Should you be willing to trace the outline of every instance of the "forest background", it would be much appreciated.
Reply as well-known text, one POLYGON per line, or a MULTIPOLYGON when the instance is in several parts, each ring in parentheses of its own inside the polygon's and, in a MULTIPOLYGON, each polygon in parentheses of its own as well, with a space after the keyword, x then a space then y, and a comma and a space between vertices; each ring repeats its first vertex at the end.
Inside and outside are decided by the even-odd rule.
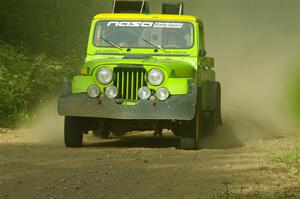
MULTIPOLYGON (((196 15, 204 21, 208 55, 216 57, 216 68, 219 80, 223 83, 223 103, 225 108, 232 110, 232 106, 238 109, 246 104, 252 109, 269 110, 268 114, 277 115, 272 112, 276 106, 276 110, 289 109, 292 115, 300 115, 300 82, 299 78, 300 32, 300 0, 266 0, 262 1, 256 0, 206 0, 194 1, 184 0, 186 13, 196 15), (287 108, 286 105, 292 105, 287 108)), ((35 110, 48 103, 50 99, 56 99, 59 95, 64 81, 71 78, 74 74, 78 73, 84 60, 89 30, 92 17, 98 13, 111 11, 112 2, 107 0, 0 0, 0 127, 14 127, 21 122, 31 122, 35 116, 35 110)), ((157 13, 161 11, 161 0, 151 0, 149 9, 157 13)))

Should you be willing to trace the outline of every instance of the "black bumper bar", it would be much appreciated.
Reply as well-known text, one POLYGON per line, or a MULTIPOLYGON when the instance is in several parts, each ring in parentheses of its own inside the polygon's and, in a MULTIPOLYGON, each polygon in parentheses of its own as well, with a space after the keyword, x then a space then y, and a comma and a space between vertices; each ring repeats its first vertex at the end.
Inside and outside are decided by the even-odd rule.
POLYGON ((183 95, 173 95, 165 101, 161 101, 157 100, 155 105, 148 100, 138 100, 135 105, 125 105, 121 103, 127 100, 107 99, 109 98, 99 99, 93 99, 89 98, 86 94, 69 94, 60 96, 58 102, 58 114, 68 116, 93 117, 98 118, 121 119, 155 119, 178 120, 190 120, 194 118, 196 108, 197 94, 197 90, 196 86, 192 86, 189 94, 183 95))

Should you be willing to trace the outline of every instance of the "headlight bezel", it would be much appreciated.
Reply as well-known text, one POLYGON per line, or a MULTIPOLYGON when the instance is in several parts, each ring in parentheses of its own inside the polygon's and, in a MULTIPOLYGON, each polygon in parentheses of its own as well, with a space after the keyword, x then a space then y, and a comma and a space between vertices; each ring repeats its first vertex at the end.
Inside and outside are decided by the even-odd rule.
POLYGON ((96 79, 99 83, 103 85, 107 85, 111 83, 113 80, 113 71, 109 68, 103 67, 99 69, 96 71, 96 79), (108 80, 103 81, 103 76, 101 80, 101 77, 99 77, 99 73, 104 71, 108 72, 107 74, 111 75, 106 79, 108 80))
POLYGON ((150 84, 154 86, 158 86, 162 84, 163 83, 165 79, 165 75, 163 71, 161 69, 157 68, 152 68, 147 74, 147 80, 150 84), (155 71, 156 73, 161 75, 161 79, 158 81, 157 79, 156 82, 154 82, 151 76, 155 71))

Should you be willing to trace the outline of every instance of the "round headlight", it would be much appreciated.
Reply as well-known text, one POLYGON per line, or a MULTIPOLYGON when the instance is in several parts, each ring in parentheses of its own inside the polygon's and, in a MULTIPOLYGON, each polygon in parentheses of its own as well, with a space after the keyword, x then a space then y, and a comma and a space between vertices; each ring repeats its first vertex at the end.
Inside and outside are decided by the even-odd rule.
POLYGON ((99 96, 100 94, 100 90, 98 86, 96 85, 90 85, 87 90, 87 95, 92 98, 95 98, 99 96))
POLYGON ((149 88, 145 87, 141 87, 138 92, 138 95, 140 99, 145 100, 149 99, 149 98, 151 95, 151 90, 149 88))
POLYGON ((157 89, 156 93, 156 97, 160 100, 166 100, 169 96, 169 92, 166 88, 162 87, 158 89, 157 89))
POLYGON ((105 93, 107 97, 112 99, 116 97, 117 97, 118 93, 118 91, 116 87, 114 86, 109 86, 105 89, 105 93))
POLYGON ((164 76, 163 72, 159 69, 153 69, 149 71, 148 76, 147 78, 149 83, 155 86, 157 86, 161 84, 164 80, 164 76))
POLYGON ((105 85, 110 83, 111 82, 113 78, 113 74, 111 70, 107 68, 102 68, 98 70, 96 76, 97 79, 100 83, 105 85))

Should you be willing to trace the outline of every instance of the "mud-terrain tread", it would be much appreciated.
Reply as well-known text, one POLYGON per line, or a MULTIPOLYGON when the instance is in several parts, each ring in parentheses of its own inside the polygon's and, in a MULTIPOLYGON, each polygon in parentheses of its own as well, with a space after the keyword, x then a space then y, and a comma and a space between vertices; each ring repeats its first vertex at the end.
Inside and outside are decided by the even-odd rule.
POLYGON ((216 108, 214 110, 208 111, 203 111, 202 114, 202 118, 203 122, 202 131, 204 136, 208 136, 217 133, 217 127, 222 125, 221 108, 221 86, 219 82, 215 82, 217 83, 217 94, 216 98, 217 98, 216 104, 216 108), (209 114, 205 114, 205 112, 207 113, 209 114))
POLYGON ((83 134, 82 129, 81 122, 79 117, 65 116, 64 135, 65 146, 68 147, 81 147, 82 145, 83 134))

